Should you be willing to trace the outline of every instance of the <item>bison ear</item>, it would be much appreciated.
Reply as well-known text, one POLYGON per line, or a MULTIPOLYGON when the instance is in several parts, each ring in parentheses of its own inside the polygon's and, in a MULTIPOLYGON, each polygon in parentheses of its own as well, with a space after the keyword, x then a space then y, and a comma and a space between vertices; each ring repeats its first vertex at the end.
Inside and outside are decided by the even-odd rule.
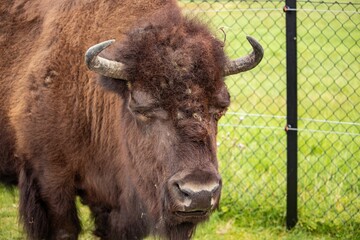
POLYGON ((212 100, 212 104, 216 107, 221 108, 225 108, 229 107, 230 103, 230 95, 225 84, 223 85, 222 85, 214 95, 212 100))

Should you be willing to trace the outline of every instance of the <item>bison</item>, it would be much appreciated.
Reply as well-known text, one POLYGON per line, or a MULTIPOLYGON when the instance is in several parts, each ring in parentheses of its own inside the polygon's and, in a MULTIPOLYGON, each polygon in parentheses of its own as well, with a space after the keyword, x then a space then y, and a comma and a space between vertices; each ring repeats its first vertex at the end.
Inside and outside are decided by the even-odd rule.
POLYGON ((90 208, 95 224, 94 234, 102 239, 141 239, 151 234, 166 239, 190 239, 198 223, 207 219, 219 203, 222 184, 216 154, 217 123, 228 107, 231 100, 224 81, 225 76, 249 70, 259 63, 263 55, 263 49, 253 38, 247 37, 254 50, 250 55, 230 61, 224 53, 224 43, 214 37, 207 26, 193 18, 183 16, 175 0, 64 0, 60 1, 38 0, 3 0, 0 7, 0 178, 2 182, 18 185, 20 194, 20 218, 29 239, 77 239, 81 228, 75 201, 77 196, 90 208))

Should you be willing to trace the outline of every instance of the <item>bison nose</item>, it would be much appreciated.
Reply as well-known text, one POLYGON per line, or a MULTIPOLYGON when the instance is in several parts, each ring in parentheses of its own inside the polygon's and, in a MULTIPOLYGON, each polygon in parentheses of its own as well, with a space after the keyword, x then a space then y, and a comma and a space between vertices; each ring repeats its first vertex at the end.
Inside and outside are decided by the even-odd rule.
POLYGON ((221 183, 220 178, 216 177, 216 178, 209 181, 204 182, 194 181, 190 181, 186 179, 176 179, 175 181, 171 181, 172 183, 170 186, 170 196, 174 203, 175 209, 172 210, 178 214, 188 216, 195 215, 206 215, 210 211, 214 209, 217 204, 219 200, 221 187, 221 183))
POLYGON ((187 202, 191 204, 187 206, 184 205, 186 211, 207 211, 211 209, 214 205, 216 200, 216 194, 220 187, 220 182, 214 182, 206 184, 200 184, 188 182, 183 184, 177 183, 176 186, 183 197, 188 200, 187 202))

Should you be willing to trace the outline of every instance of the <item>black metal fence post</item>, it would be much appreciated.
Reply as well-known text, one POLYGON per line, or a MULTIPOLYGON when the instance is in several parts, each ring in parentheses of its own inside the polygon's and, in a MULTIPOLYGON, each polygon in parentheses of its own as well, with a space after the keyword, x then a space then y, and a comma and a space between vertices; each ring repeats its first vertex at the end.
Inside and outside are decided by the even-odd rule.
POLYGON ((284 10, 286 14, 286 58, 287 80, 287 124, 286 128, 287 132, 287 201, 286 224, 288 229, 294 228, 298 220, 297 207, 297 167, 298 159, 297 155, 298 153, 297 130, 297 54, 296 11, 296 0, 286 0, 286 4, 284 10))

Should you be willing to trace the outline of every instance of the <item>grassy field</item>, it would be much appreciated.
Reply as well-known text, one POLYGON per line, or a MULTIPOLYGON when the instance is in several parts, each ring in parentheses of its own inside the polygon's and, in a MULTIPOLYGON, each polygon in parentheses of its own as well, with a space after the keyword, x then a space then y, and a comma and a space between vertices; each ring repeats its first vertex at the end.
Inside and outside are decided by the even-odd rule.
MULTIPOLYGON (((271 215, 263 216, 269 220, 269 221, 259 218, 255 223, 252 217, 248 218, 244 216, 235 215, 231 216, 225 216, 220 212, 216 212, 212 217, 210 221, 200 226, 195 235, 194 239, 201 240, 236 240, 240 239, 253 240, 276 240, 280 239, 287 240, 301 240, 305 239, 312 240, 330 240, 337 239, 329 234, 322 234, 305 231, 300 227, 290 231, 286 231, 281 220, 271 220, 272 216, 271 215), (246 219, 250 219, 251 221, 246 222, 246 219)), ((18 194, 16 190, 11 190, 0 187, 0 240, 23 240, 25 237, 17 221, 18 217, 17 211, 18 205, 18 194)), ((79 204, 79 211, 82 217, 83 229, 84 230, 80 238, 82 240, 95 240, 91 233, 92 229, 92 222, 87 208, 79 204)))
MULTIPOLYGON (((331 5, 330 10, 324 12, 330 5, 317 3, 316 8, 322 11, 298 11, 298 69, 299 152, 299 178, 298 185, 299 223, 293 231, 285 231, 286 187, 286 134, 284 130, 286 123, 286 72, 285 18, 282 9, 284 1, 237 1, 233 2, 221 1, 201 3, 201 1, 180 1, 185 13, 198 16, 203 20, 210 23, 214 32, 220 39, 224 39, 223 33, 218 29, 222 26, 226 34, 226 51, 231 58, 247 54, 251 49, 244 36, 250 35, 259 40, 265 49, 265 56, 260 66, 252 71, 225 79, 232 96, 232 104, 228 114, 221 120, 218 141, 220 166, 224 184, 222 201, 219 211, 214 214, 209 222, 201 226, 196 233, 195 239, 244 239, 248 240, 307 239, 360 239, 360 74, 359 54, 360 20, 358 13, 353 15, 354 9, 344 5, 331 5), (339 11, 342 6, 345 11, 339 11)), ((17 222, 17 191, 10 192, 0 186, 0 239, 25 239, 17 222)), ((92 225, 87 208, 81 205, 80 210, 84 225, 84 233, 80 239, 92 239, 91 234, 92 225)), ((304 3, 297 6, 304 9, 313 9, 314 4, 304 3)))

